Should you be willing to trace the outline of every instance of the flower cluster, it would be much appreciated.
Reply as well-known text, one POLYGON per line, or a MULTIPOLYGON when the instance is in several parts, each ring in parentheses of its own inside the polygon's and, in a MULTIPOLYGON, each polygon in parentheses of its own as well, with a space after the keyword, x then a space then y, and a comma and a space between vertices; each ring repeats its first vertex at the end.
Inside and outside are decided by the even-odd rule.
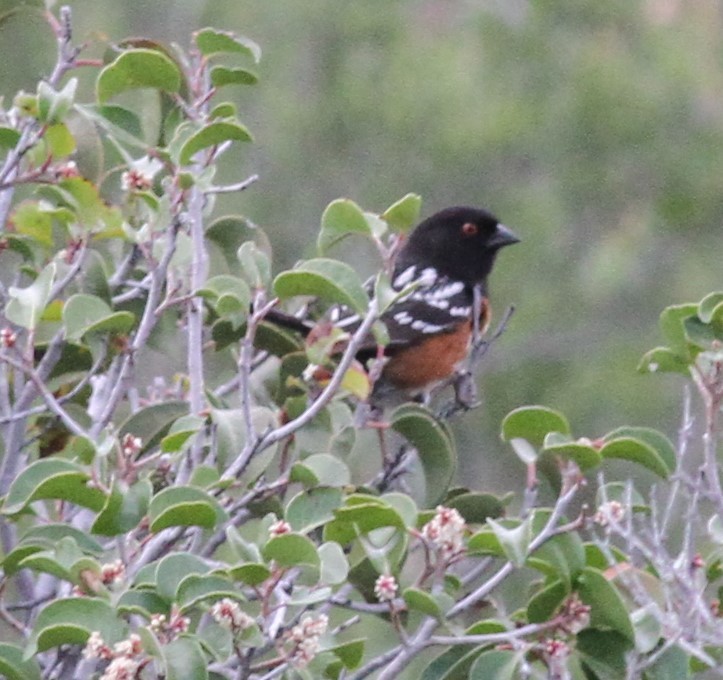
POLYGON ((142 439, 129 433, 126 433, 121 440, 121 450, 123 455, 127 458, 133 458, 141 451, 143 444, 142 439))
POLYGON ((625 516, 625 506, 621 503, 612 499, 600 505, 593 517, 593 521, 602 527, 608 527, 611 525, 618 524, 625 516))
POLYGON ((114 562, 101 565, 101 580, 104 585, 116 585, 121 584, 125 576, 125 566, 121 560, 117 558, 114 562))
POLYGON ((143 661, 143 650, 140 637, 136 634, 131 634, 128 639, 116 643, 112 649, 104 642, 100 634, 96 631, 91 634, 82 653, 85 659, 98 659, 110 661, 99 680, 133 680, 137 675, 143 661))
POLYGON ((168 642, 174 639, 179 635, 188 631, 190 624, 190 618, 182 615, 177 606, 173 604, 169 618, 162 614, 152 614, 149 626, 162 642, 168 642))
POLYGON ((436 514, 430 521, 425 524, 421 531, 422 536, 430 544, 446 559, 450 559, 463 551, 465 547, 464 538, 466 527, 464 519, 456 509, 440 506, 436 507, 436 514))
POLYGON ((288 632, 288 639, 293 645, 288 657, 291 664, 297 668, 304 668, 314 659, 320 648, 320 637, 326 632, 328 625, 328 617, 322 613, 314 617, 307 615, 301 621, 288 632))
POLYGON ((589 626, 591 607, 581 601, 577 593, 573 593, 563 604, 560 610, 561 628, 570 634, 576 634, 589 626))
POLYGON ((254 619, 244 612, 236 601, 229 598, 223 598, 212 606, 210 612, 215 621, 225 628, 235 633, 240 632, 250 627, 254 623, 254 619))
POLYGON ((0 347, 5 348, 12 348, 16 345, 17 338, 16 334, 8 327, 0 329, 0 347))
POLYGON ((150 190, 153 184, 154 177, 163 168, 162 164, 159 160, 146 156, 132 162, 128 170, 122 173, 121 178, 121 189, 125 192, 141 192, 150 190))
POLYGON ((270 525, 269 532, 270 538, 274 538, 291 532, 292 528, 289 523, 282 519, 277 521, 270 525))
POLYGON ((375 595, 380 602, 389 602, 393 600, 396 595, 398 589, 398 585, 394 576, 382 574, 378 577, 375 583, 374 590, 375 595))

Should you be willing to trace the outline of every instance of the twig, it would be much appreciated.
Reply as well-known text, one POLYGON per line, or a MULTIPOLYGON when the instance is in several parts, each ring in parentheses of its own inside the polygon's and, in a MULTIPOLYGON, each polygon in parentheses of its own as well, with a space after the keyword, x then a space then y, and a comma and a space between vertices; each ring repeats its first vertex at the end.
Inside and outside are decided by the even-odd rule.
POLYGON ((259 178, 258 174, 253 174, 243 181, 235 184, 220 186, 212 186, 206 189, 206 193, 213 194, 234 193, 243 191, 256 182, 259 178))

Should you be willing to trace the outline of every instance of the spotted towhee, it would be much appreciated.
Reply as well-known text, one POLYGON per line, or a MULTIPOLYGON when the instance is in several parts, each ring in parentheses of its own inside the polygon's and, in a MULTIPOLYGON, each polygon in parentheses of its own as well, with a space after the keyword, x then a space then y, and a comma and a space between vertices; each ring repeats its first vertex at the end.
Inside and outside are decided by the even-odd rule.
MULTIPOLYGON (((381 316, 389 335, 389 342, 384 348, 384 356, 387 360, 374 387, 371 401, 384 402, 395 393, 410 397, 420 394, 451 377, 468 354, 475 326, 473 310, 477 307, 480 311, 479 328, 483 331, 490 321, 490 308, 487 296, 487 279, 498 251, 505 246, 516 243, 519 239, 486 210, 469 207, 450 207, 433 215, 419 224, 412 232, 397 255, 392 276, 392 287, 398 291, 409 289, 409 293, 394 302, 381 316), (475 288, 479 302, 475 306, 475 288)), ((310 322, 272 311, 267 320, 306 334, 313 328, 310 322)), ((337 308, 331 313, 331 322, 346 330, 353 331, 360 318, 337 308)), ((370 342, 357 353, 357 359, 363 362, 377 355, 376 343, 370 342)))

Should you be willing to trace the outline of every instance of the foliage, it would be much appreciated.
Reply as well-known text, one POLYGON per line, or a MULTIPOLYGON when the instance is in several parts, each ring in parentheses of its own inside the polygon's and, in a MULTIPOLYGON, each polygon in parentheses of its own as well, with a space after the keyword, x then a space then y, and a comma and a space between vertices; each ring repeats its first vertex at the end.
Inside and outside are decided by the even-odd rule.
MULTIPOLYGON (((565 415, 544 406, 524 406, 511 411, 501 424, 502 438, 529 470, 521 504, 472 487, 453 487, 458 456, 448 420, 464 406, 446 404, 444 391, 428 404, 405 404, 390 412, 383 447, 361 417, 376 366, 360 366, 354 355, 370 333, 385 342, 377 318, 392 297, 385 279, 396 244, 418 219, 421 198, 411 193, 376 214, 345 198, 332 202, 321 215, 317 256, 273 277, 268 236, 246 218, 215 214, 218 195, 247 190, 255 176, 232 185, 216 183, 217 164, 223 155, 241 153, 253 137, 224 95, 227 87, 254 84, 261 49, 248 38, 209 28, 195 32, 187 51, 143 39, 122 41, 99 62, 83 60, 72 40, 70 10, 46 16, 57 38, 58 63, 34 93, 21 92, 1 115, 0 139, 5 154, 0 173, 2 312, 0 327, 0 423, 3 447, 0 470, 2 566, 0 617, 9 641, 0 644, 0 672, 13 679, 61 677, 148 678, 398 677, 412 663, 421 665, 421 678, 644 678, 687 677, 721 663, 723 632, 712 592, 720 579, 723 503, 715 448, 723 390, 723 293, 664 310, 660 323, 667 345, 645 354, 641 369, 689 374, 706 405, 702 455, 694 450, 688 410, 677 447, 655 429, 625 426, 593 439, 574 435, 565 415), (270 310, 283 303, 292 309, 343 304, 363 319, 349 337, 330 331, 306 343, 266 322, 270 310), (339 240, 367 240, 379 252, 381 275, 368 287, 353 267, 330 256, 339 240), (648 499, 628 482, 608 481, 612 459, 627 461, 661 480, 648 499), (83 139, 95 136, 104 149, 104 167, 93 177, 71 159, 83 139), (80 100, 75 70, 94 66, 94 101, 80 100), (595 510, 580 506, 585 485, 594 474, 599 480, 595 510), (538 471, 556 492, 549 507, 537 503, 538 471)), ((478 339, 477 361, 492 344, 478 339)))

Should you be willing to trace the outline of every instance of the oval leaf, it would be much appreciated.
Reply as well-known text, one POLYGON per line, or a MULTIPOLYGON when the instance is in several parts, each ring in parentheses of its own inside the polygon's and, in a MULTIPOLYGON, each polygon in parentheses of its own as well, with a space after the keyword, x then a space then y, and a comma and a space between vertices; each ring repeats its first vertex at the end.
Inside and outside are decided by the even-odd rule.
POLYGON ((114 610, 107 602, 98 599, 86 597, 72 597, 53 601, 40 611, 34 625, 24 656, 28 658, 36 653, 64 644, 84 644, 92 632, 97 631, 106 643, 112 645, 126 637, 127 629, 126 624, 118 619, 114 610))
POLYGON ((316 547, 313 542, 301 534, 293 533, 288 533, 269 539, 262 551, 264 559, 268 561, 273 560, 282 567, 289 567, 303 565, 319 566, 320 562, 316 547))
POLYGON ((245 37, 236 35, 230 32, 209 28, 205 28, 195 33, 195 39, 196 45, 201 53, 205 56, 210 56, 221 53, 236 53, 245 54, 251 57, 257 64, 261 57, 261 50, 258 44, 251 40, 245 37))
POLYGON ((390 416, 390 423, 393 429, 406 438, 417 450, 424 473, 426 484, 426 504, 431 507, 437 504, 445 495, 453 478, 456 468, 456 455, 455 448, 448 431, 428 410, 418 405, 407 404, 396 409, 390 416))
POLYGON ((228 85, 251 85, 258 83, 258 77, 252 72, 242 68, 230 68, 222 66, 216 66, 211 69, 210 77, 212 85, 217 88, 228 85))
POLYGON ((344 263, 324 258, 319 258, 306 261, 293 270, 283 272, 276 277, 273 284, 274 291, 277 296, 284 299, 300 295, 319 297, 328 301, 348 306, 357 313, 365 314, 369 305, 369 300, 362 284, 356 272, 349 266, 344 263))
POLYGON ((618 458, 632 461, 642 465, 663 478, 667 478, 671 471, 666 463, 656 450, 641 440, 636 438, 628 437, 617 437, 608 441, 600 451, 603 458, 618 458))
POLYGON ((607 580, 601 571, 587 566, 582 572, 577 582, 577 590, 582 601, 591 606, 591 626, 601 628, 609 628, 619 633, 632 643, 635 638, 634 630, 624 602, 613 585, 607 580))
POLYGON ((9 321, 30 330, 34 330, 40 321, 44 310, 47 305, 56 273, 56 263, 51 263, 45 267, 32 284, 25 288, 9 287, 8 292, 9 300, 5 309, 5 315, 9 321))
POLYGON ((546 435, 550 432, 557 432, 570 435, 570 428, 566 419, 561 413, 542 406, 523 406, 512 411, 504 419, 502 425, 502 437, 504 441, 509 441, 514 438, 523 438, 538 447, 542 447, 546 435))
POLYGON ((34 500, 51 499, 64 500, 96 511, 101 509, 105 502, 105 496, 99 489, 88 486, 90 475, 78 465, 64 459, 46 458, 33 463, 22 471, 11 484, 2 509, 3 514, 10 515, 18 513, 34 500))
POLYGON ((41 675, 40 668, 34 659, 23 659, 23 650, 13 645, 0 642, 0 676, 9 680, 41 680, 41 675))
POLYGON ((152 88, 168 92, 179 92, 181 85, 181 75, 176 64, 160 51, 149 49, 130 49, 121 54, 100 72, 96 85, 96 93, 98 101, 102 104, 116 95, 128 90, 142 88, 152 88))
POLYGON ((201 150, 229 141, 252 142, 252 137, 248 130, 240 123, 227 121, 215 121, 195 132, 183 145, 180 152, 179 163, 187 166, 192 160, 194 155, 201 150))
POLYGON ((389 207, 381 216, 389 225, 393 231, 405 233, 409 231, 415 226, 419 219, 422 201, 420 195, 409 193, 389 207))
POLYGON ((199 526, 210 529, 215 526, 219 518, 219 508, 217 502, 208 493, 196 487, 185 486, 167 487, 151 499, 149 507, 150 529, 154 534, 169 526, 199 526))
POLYGON ((337 199, 328 205, 322 214, 321 227, 317 243, 318 252, 322 255, 326 253, 330 247, 350 234, 359 234, 368 237, 372 237, 372 230, 361 208, 353 201, 349 199, 337 199))

